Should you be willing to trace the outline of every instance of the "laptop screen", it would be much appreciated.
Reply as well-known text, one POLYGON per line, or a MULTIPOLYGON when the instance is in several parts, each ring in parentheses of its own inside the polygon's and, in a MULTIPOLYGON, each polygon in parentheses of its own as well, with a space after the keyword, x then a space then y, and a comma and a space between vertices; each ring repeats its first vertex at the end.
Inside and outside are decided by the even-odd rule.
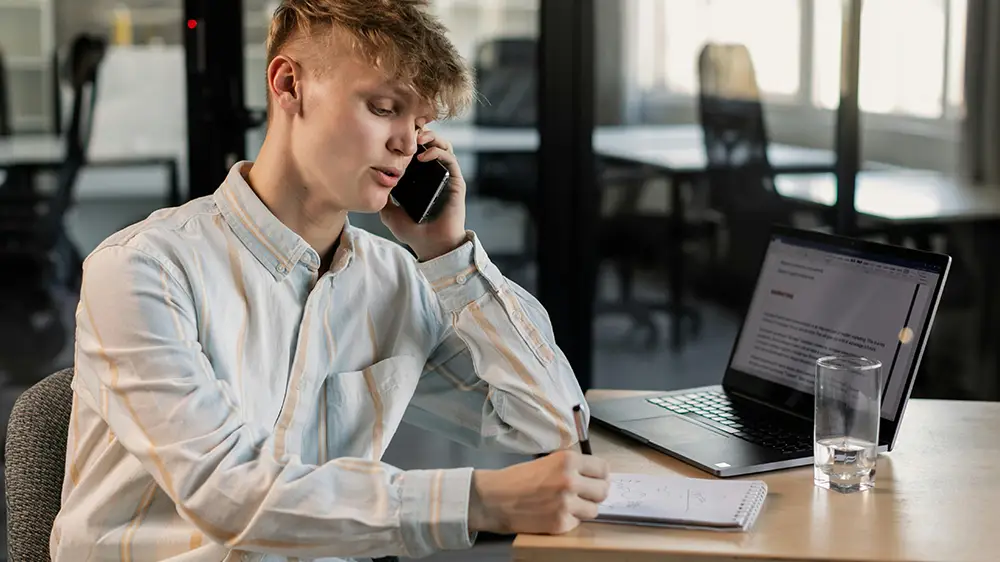
POLYGON ((881 361, 883 386, 882 418, 894 422, 901 411, 900 406, 909 389, 910 373, 918 359, 940 291, 940 283, 947 270, 947 257, 901 249, 861 242, 847 243, 842 239, 777 233, 772 238, 766 251, 757 284, 730 361, 730 369, 812 396, 814 389, 816 358, 833 354, 863 355, 881 361))

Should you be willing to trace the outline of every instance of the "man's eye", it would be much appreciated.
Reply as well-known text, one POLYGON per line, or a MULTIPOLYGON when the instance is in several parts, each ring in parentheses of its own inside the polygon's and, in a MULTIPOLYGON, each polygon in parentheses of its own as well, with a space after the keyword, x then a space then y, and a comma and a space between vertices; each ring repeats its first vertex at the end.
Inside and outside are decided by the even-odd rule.
POLYGON ((389 116, 393 114, 393 110, 379 107, 371 104, 370 109, 375 115, 380 116, 389 116))

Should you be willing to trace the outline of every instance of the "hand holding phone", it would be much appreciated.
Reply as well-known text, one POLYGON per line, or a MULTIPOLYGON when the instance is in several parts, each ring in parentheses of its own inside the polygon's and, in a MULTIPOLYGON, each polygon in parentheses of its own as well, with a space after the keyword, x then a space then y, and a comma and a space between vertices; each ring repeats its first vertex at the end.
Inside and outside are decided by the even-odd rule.
POLYGON ((418 144, 417 151, 396 186, 392 189, 391 196, 415 223, 422 223, 433 220, 444 206, 447 198, 446 190, 450 177, 448 169, 439 160, 421 161, 416 157, 427 150, 423 145, 418 144))
POLYGON ((465 198, 466 186, 459 164, 450 143, 436 135, 434 131, 423 129, 417 133, 416 153, 390 193, 391 198, 380 212, 381 219, 399 242, 408 247, 418 260, 427 261, 443 255, 459 247, 467 241, 465 198))

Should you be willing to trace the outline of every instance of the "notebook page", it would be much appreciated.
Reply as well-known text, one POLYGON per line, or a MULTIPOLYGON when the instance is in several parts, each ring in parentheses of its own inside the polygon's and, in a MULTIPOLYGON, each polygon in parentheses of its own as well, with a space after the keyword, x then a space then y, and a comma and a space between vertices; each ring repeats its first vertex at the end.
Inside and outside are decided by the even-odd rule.
POLYGON ((766 494, 766 486, 758 481, 719 480, 620 473, 612 473, 609 497, 599 506, 598 520, 609 520, 719 527, 746 527, 756 515, 753 509, 748 509, 753 503, 762 500, 762 494, 766 494))

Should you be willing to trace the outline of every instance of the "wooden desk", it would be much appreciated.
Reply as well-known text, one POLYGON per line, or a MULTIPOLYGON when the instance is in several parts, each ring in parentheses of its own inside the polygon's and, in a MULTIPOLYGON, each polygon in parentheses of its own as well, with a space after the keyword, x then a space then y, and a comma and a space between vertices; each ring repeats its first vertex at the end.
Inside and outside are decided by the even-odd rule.
MULTIPOLYGON (((1000 480, 995 476, 1000 458, 1000 438, 995 433, 1000 425, 1000 403, 910 400, 896 450, 878 458, 876 488, 869 492, 843 495, 813 486, 811 466, 747 477, 766 480, 770 492, 756 525, 747 533, 724 533, 663 529, 588 522, 564 536, 519 535, 512 550, 516 561, 569 560, 576 562, 601 562, 777 560, 802 561, 986 562, 1000 559, 1000 546, 996 541, 1000 511, 1000 480)), ((613 471, 680 475, 707 478, 711 477, 671 458, 595 427, 591 436, 594 453, 608 459, 613 471)), ((644 393, 628 391, 590 391, 588 401, 644 393)))
MULTIPOLYGON (((856 182, 855 207, 860 215, 896 224, 913 223, 952 223, 1000 219, 1000 189, 969 185, 957 178, 936 172, 913 170, 867 170, 859 173, 856 182)), ((822 174, 778 176, 775 180, 775 188, 782 196, 807 203, 833 207, 837 197, 836 178, 832 173, 822 174)))

